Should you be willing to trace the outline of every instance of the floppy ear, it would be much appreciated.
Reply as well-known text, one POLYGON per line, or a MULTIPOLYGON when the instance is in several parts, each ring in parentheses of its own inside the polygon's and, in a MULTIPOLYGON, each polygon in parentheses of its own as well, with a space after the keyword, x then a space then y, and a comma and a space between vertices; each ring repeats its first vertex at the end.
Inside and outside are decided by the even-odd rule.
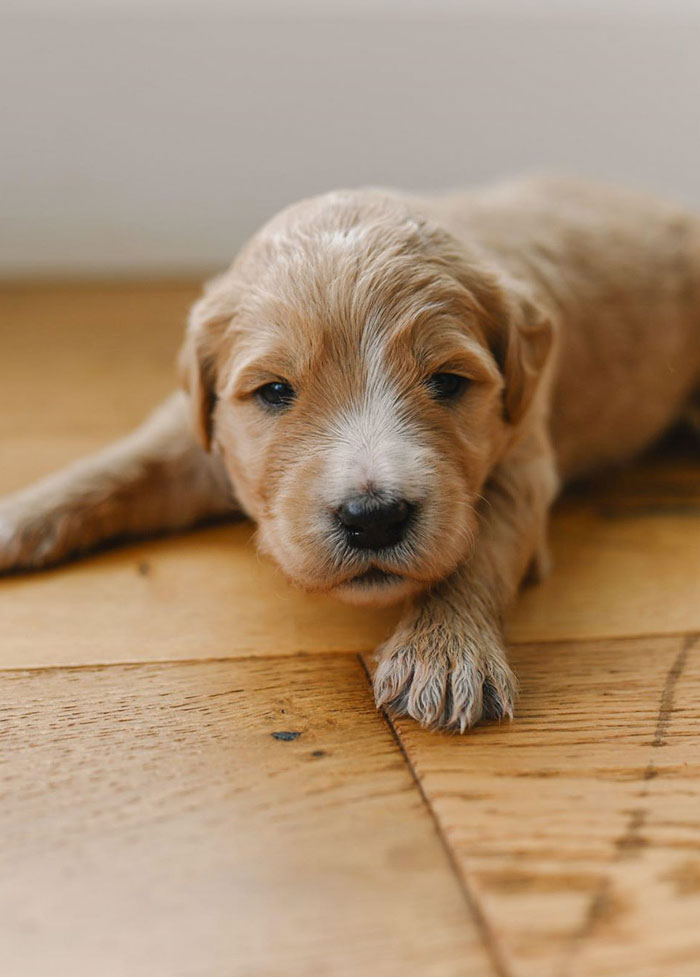
POLYGON ((507 290, 509 311, 504 320, 500 323, 493 349, 494 354, 505 381, 503 396, 505 418, 509 423, 515 424, 523 417, 532 401, 553 345, 553 327, 550 318, 534 301, 516 291, 507 290))
POLYGON ((216 376, 212 358, 206 355, 197 333, 188 329, 186 336, 179 355, 179 367, 182 385, 188 394, 191 401, 193 426, 200 442, 206 451, 211 449, 213 411, 216 403, 216 376))
POLYGON ((468 297, 467 312, 471 319, 476 314, 483 328, 483 334, 504 380, 503 407, 505 418, 511 424, 517 423, 523 416, 531 403, 553 346, 554 332, 552 322, 547 312, 527 292, 519 282, 491 269, 479 259, 462 253, 459 245, 450 245, 446 252, 457 279, 464 288, 468 297))
POLYGON ((213 415, 217 399, 217 356, 223 334, 233 315, 234 309, 231 288, 223 275, 208 284, 202 297, 195 303, 190 312, 185 339, 179 355, 179 369, 182 384, 189 395, 192 407, 193 426, 203 447, 208 451, 211 447, 213 428, 213 415))

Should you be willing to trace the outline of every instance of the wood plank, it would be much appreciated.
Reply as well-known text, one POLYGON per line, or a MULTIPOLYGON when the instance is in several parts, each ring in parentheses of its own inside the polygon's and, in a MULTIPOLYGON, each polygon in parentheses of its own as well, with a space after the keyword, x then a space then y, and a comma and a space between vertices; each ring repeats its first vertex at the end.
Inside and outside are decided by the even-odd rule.
POLYGON ((272 562, 256 554, 250 524, 219 527, 122 548, 43 573, 0 579, 0 668, 40 667, 50 665, 181 660, 313 653, 366 651, 376 646, 400 614, 398 607, 382 611, 357 608, 292 589, 272 562))
POLYGON ((93 977, 291 977, 419 974, 440 977, 493 975, 494 971, 428 813, 393 736, 373 706, 366 677, 356 656, 5 673, 0 676, 3 740, 3 801, 0 807, 0 958, 7 977, 93 977))
POLYGON ((605 474, 589 484, 571 489, 556 507, 552 524, 553 574, 541 585, 523 590, 509 631, 513 641, 539 641, 671 633, 700 630, 700 439, 676 436, 634 466, 605 474))
POLYGON ((187 310, 199 290, 196 282, 168 283, 69 284, 52 286, 30 285, 0 288, 0 442, 7 438, 17 456, 10 467, 0 466, 3 491, 8 491, 51 470, 56 459, 46 466, 35 450, 55 437, 67 438, 67 460, 130 429, 175 387, 175 355, 182 337, 187 310), (36 438, 33 452, 21 450, 25 437, 36 438))
POLYGON ((513 724, 480 726, 465 738, 430 735, 405 720, 398 724, 401 740, 462 872, 467 886, 495 932, 509 977, 643 977, 695 977, 700 952, 700 639, 694 636, 523 646, 513 652, 522 683, 522 697, 513 724))

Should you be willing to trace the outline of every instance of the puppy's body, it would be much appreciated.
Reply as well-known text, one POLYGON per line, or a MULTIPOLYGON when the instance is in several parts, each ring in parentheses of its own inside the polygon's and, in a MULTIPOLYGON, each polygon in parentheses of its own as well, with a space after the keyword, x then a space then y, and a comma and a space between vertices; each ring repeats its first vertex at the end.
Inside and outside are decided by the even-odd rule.
POLYGON ((545 573, 547 512, 561 482, 634 455, 690 407, 700 387, 700 224, 696 217, 644 195, 549 178, 504 185, 480 193, 420 198, 376 191, 341 192, 296 204, 267 224, 194 307, 182 358, 188 398, 175 394, 138 432, 108 450, 0 503, 0 570, 47 565, 113 536, 174 529, 240 508, 258 521, 260 543, 300 585, 363 603, 412 598, 397 632, 383 647, 375 680, 377 701, 431 726, 463 729, 482 717, 510 715, 516 687, 503 646, 502 618, 527 569, 545 573))

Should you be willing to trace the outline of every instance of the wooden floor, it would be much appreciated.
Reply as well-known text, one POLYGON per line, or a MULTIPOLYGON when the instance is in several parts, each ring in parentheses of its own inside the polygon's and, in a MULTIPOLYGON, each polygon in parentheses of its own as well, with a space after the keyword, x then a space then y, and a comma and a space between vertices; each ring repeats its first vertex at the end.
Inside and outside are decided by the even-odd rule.
MULTIPOLYGON (((223 526, 106 552, 54 572, 0 580, 0 971, 4 977, 462 977, 698 977, 700 964, 700 461, 696 443, 679 438, 636 466, 569 494, 557 508, 553 533, 556 571, 548 582, 523 594, 511 626, 512 655, 523 687, 515 722, 482 726, 463 737, 434 735, 376 712, 366 677, 373 649, 396 615, 349 608, 292 592, 273 567, 254 553, 249 526, 223 526)), ((128 430, 172 385, 173 357, 193 285, 7 288, 0 293, 0 491, 10 491, 128 430)))

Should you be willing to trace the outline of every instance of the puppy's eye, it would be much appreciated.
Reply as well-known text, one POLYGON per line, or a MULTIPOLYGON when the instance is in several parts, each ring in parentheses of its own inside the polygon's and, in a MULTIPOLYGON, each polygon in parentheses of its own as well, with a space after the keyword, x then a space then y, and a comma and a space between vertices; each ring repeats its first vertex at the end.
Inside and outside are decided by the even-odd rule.
POLYGON ((433 374, 427 381, 428 388, 432 396, 439 401, 448 401, 456 399, 466 388, 469 383, 468 379, 459 375, 445 372, 433 374))
POLYGON ((256 396, 263 406, 269 409, 278 410, 283 410, 290 406, 294 400, 296 395, 294 390, 291 385, 283 381, 273 381, 262 386, 255 391, 256 396))

